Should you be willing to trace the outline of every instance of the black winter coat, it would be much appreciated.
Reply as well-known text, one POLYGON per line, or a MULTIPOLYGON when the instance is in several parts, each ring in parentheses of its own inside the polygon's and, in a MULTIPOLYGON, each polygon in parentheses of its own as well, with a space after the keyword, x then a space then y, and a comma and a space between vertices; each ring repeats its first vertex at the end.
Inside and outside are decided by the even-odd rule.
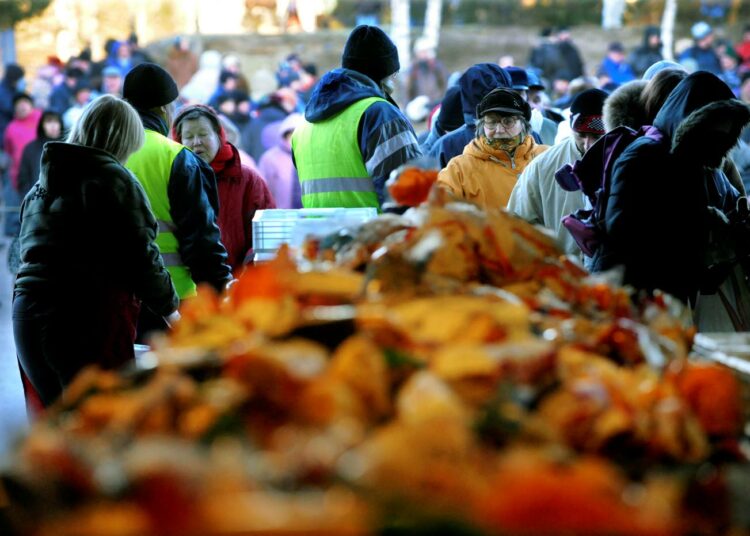
POLYGON ((710 220, 708 206, 716 207, 726 213, 732 212, 739 195, 720 169, 722 158, 735 143, 742 129, 750 120, 750 108, 734 98, 728 86, 714 75, 700 70, 687 77, 672 92, 654 121, 654 126, 664 134, 660 142, 647 137, 639 138, 626 149, 614 165, 605 221, 607 237, 593 259, 592 271, 601 271, 620 265, 624 266, 625 283, 650 291, 661 289, 687 302, 695 296, 702 283, 705 255, 708 248, 710 220))
MULTIPOLYGON (((59 142, 49 142, 44 146, 40 179, 24 199, 21 209, 21 264, 15 286, 15 293, 34 297, 40 301, 52 302, 73 297, 78 304, 85 304, 89 296, 113 290, 131 293, 159 315, 168 315, 177 308, 178 299, 155 242, 157 225, 144 191, 134 176, 109 153, 97 149, 59 142)), ((83 317, 80 325, 87 325, 83 317)), ((89 311, 95 315, 102 311, 89 311)))

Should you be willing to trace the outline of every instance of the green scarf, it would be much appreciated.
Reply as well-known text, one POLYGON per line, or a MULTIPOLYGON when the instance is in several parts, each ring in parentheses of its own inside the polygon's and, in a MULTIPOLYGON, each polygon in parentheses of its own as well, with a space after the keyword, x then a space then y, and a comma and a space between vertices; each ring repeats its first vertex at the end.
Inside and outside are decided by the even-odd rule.
POLYGON ((484 142, 491 148, 495 150, 503 150, 512 156, 516 149, 523 141, 525 137, 523 133, 520 133, 512 138, 492 139, 483 134, 484 142))

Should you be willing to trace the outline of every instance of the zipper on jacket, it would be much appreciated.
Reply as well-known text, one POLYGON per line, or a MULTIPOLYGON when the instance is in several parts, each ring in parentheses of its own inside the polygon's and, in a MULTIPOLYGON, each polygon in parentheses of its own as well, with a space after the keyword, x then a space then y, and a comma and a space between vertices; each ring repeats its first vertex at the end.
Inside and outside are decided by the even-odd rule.
MULTIPOLYGON (((498 158, 493 155, 488 155, 489 159, 507 168, 508 166, 506 162, 498 158)), ((514 157, 508 155, 511 164, 510 168, 514 170, 516 169, 516 167, 514 157)))

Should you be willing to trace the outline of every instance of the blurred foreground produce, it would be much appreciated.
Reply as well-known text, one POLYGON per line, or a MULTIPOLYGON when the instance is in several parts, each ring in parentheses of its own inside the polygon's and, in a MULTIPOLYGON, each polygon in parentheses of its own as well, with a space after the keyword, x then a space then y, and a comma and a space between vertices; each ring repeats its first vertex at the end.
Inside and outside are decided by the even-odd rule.
POLYGON ((558 252, 549 236, 503 212, 484 213, 433 191, 429 202, 400 216, 383 216, 360 227, 305 245, 306 260, 294 262, 285 248, 274 261, 247 269, 225 297, 204 288, 182 307, 182 319, 139 368, 117 374, 86 369, 61 399, 19 444, 0 481, 0 528, 22 536, 132 536, 288 534, 412 534, 664 536, 750 534, 750 473, 744 451, 741 384, 729 368, 688 359, 693 334, 683 321, 686 312, 668 296, 634 300, 627 290, 590 276, 558 252))

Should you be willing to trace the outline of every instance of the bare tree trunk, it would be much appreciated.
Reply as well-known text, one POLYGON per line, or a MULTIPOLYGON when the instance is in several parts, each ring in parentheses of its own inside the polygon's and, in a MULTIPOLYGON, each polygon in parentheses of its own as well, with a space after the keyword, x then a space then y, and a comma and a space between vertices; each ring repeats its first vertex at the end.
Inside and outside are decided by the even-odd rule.
POLYGON ((620 29, 623 25, 623 17, 626 6, 626 0, 603 0, 602 19, 602 27, 605 29, 620 29))
POLYGON ((8 28, 0 29, 0 56, 2 59, 4 65, 17 62, 16 53, 16 46, 14 28, 8 28))
POLYGON ((423 36, 435 47, 437 51, 439 40, 441 23, 442 9, 442 0, 428 0, 425 17, 425 23, 423 32, 423 36))
POLYGON ((674 29, 677 12, 678 4, 677 0, 666 0, 661 25, 661 39, 663 44, 662 51, 662 55, 665 60, 674 61, 674 29))
POLYGON ((411 26, 410 17, 410 0, 391 0, 391 36, 398 50, 401 71, 398 82, 394 99, 398 100, 405 95, 406 72, 411 62, 410 53, 410 30, 411 26))
POLYGON ((740 0, 732 0, 731 5, 731 10, 727 21, 729 25, 734 25, 737 21, 738 16, 742 1, 740 0))

